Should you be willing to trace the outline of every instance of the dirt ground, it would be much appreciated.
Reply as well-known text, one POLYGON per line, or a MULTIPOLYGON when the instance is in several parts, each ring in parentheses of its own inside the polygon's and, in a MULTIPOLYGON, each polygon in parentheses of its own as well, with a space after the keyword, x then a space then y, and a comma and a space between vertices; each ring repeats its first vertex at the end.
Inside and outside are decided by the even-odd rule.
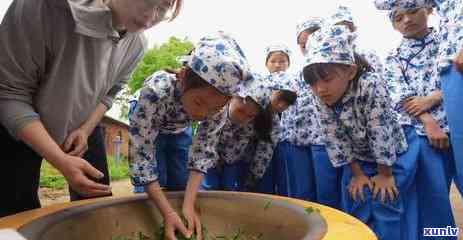
MULTIPOLYGON (((54 190, 47 188, 40 188, 39 192, 39 196, 41 201, 42 206, 47 206, 53 204, 69 201, 69 197, 67 188, 60 190, 54 190)), ((129 180, 122 180, 120 181, 115 181, 111 183, 112 192, 116 196, 127 196, 132 194, 132 186, 129 180)))
MULTIPOLYGON (((65 202, 69 200, 68 193, 67 189, 61 190, 52 190, 45 188, 40 188, 39 195, 43 206, 46 206, 57 203, 65 202)), ((463 201, 460 195, 454 186, 452 186, 451 195, 452 203, 455 217, 457 224, 462 231, 463 229, 463 201)), ((129 180, 123 180, 121 181, 116 181, 111 184, 113 193, 116 196, 125 196, 132 195, 132 187, 129 180)), ((458 239, 463 240, 463 235, 458 239)))

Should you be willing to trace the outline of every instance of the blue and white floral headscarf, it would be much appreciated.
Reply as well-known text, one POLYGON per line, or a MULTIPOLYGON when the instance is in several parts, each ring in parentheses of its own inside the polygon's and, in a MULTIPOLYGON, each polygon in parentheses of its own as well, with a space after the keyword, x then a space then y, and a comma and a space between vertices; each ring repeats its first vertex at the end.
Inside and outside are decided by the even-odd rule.
POLYGON ((253 80, 247 81, 243 84, 240 86, 240 90, 237 95, 244 98, 248 97, 252 98, 255 101, 263 108, 264 108, 268 105, 270 101, 270 97, 272 92, 272 88, 268 82, 263 79, 256 77, 253 80))
POLYGON ((351 11, 348 7, 344 6, 338 6, 338 7, 335 12, 329 19, 330 24, 335 25, 339 23, 347 22, 351 23, 354 27, 353 32, 351 32, 352 36, 352 40, 354 41, 356 40, 358 36, 356 30, 354 19, 351 11))
POLYGON ((224 94, 231 95, 237 93, 240 84, 253 78, 249 64, 244 54, 236 40, 222 32, 218 32, 218 33, 203 37, 197 44, 191 55, 187 57, 187 65, 203 79, 224 94))
POLYGON ((265 51, 266 51, 266 58, 268 58, 271 53, 276 52, 281 52, 285 53, 288 57, 288 60, 291 56, 291 51, 286 45, 280 44, 275 44, 267 47, 265 51))
POLYGON ((349 22, 353 24, 354 24, 354 21, 353 16, 351 11, 348 7, 344 6, 338 6, 338 7, 333 15, 331 15, 330 20, 329 18, 331 24, 334 24, 342 22, 349 22))
POLYGON ((315 32, 309 40, 310 47, 308 50, 307 58, 304 66, 306 66, 317 63, 331 63, 350 64, 348 65, 354 64, 355 60, 351 33, 345 26, 339 25, 331 25, 323 28, 319 31, 315 32))
POLYGON ((275 72, 270 74, 266 79, 267 83, 273 91, 274 90, 288 90, 297 93, 297 92, 299 88, 297 84, 297 81, 293 81, 296 75, 292 74, 288 74, 288 73, 284 71, 279 71, 281 72, 275 72))
POLYGON ((433 0, 374 0, 375 7, 379 10, 393 10, 394 8, 405 9, 414 9, 428 6, 433 6, 433 0))
POLYGON ((302 32, 309 29, 314 28, 320 28, 325 24, 325 20, 323 18, 317 17, 312 17, 308 19, 307 19, 300 23, 296 25, 296 40, 302 32))
POLYGON ((399 10, 411 10, 419 8, 428 7, 433 7, 434 5, 433 0, 374 0, 375 7, 379 10, 386 10, 388 11, 388 15, 391 21, 392 21, 398 9, 399 10))

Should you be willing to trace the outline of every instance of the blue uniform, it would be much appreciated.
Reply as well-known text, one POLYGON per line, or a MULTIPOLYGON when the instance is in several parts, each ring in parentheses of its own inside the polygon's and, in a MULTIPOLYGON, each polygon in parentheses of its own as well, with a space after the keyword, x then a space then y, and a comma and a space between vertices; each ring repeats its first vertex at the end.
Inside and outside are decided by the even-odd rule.
POLYGON ((272 167, 280 169, 280 173, 276 175, 275 180, 278 184, 278 194, 301 199, 313 201, 335 208, 340 208, 340 170, 333 167, 328 157, 324 144, 324 137, 320 127, 319 116, 319 102, 314 96, 310 88, 303 80, 301 74, 293 75, 286 73, 278 73, 269 76, 269 81, 278 81, 282 82, 289 87, 297 90, 298 96, 295 105, 289 107, 288 110, 282 113, 280 141, 276 147, 272 167))
MULTIPOLYGON (((242 126, 232 123, 228 118, 217 136, 219 140, 213 142, 217 144, 212 148, 214 149, 216 158, 211 160, 214 162, 208 169, 201 186, 204 190, 216 190, 241 191, 244 186, 242 179, 242 173, 244 166, 242 161, 244 157, 245 151, 254 133, 253 127, 249 124, 242 126)), ((202 135, 207 128, 205 126, 210 124, 206 122, 201 122, 198 127, 198 135, 202 135)), ((199 138, 195 144, 200 145, 206 144, 202 141, 206 138, 199 138)))
MULTIPOLYGON (((376 73, 368 72, 362 75, 359 81, 357 89, 350 87, 344 97, 333 107, 322 106, 322 126, 326 135, 326 145, 330 159, 335 167, 343 168, 342 181, 342 199, 344 211, 358 218, 372 228, 377 235, 379 239, 411 239, 407 236, 414 235, 406 230, 410 227, 405 224, 409 206, 416 206, 409 201, 416 200, 414 185, 418 149, 416 134, 413 129, 405 129, 406 135, 399 124, 395 113, 392 109, 383 80, 376 73), (352 177, 352 172, 349 164, 356 161, 366 176, 371 177, 377 174, 377 164, 391 166, 396 185, 400 193, 398 199, 394 202, 387 201, 384 206, 378 199, 373 199, 370 191, 365 188, 364 193, 366 197, 365 202, 359 200, 353 201, 349 194, 347 189, 352 177)), ((412 214, 417 212, 412 210, 412 214)))
POLYGON ((154 73, 151 77, 147 79, 141 91, 137 102, 132 102, 135 106, 130 117, 130 132, 131 145, 130 149, 131 159, 130 166, 132 174, 132 182, 135 187, 135 192, 143 192, 143 186, 153 181, 159 181, 160 185, 170 190, 180 190, 185 189, 188 177, 187 165, 189 148, 191 144, 192 138, 191 121, 184 110, 180 101, 180 89, 179 82, 174 75, 163 71, 154 73))
MULTIPOLYGON (((343 169, 341 186, 343 207, 346 212, 358 218, 372 228, 380 240, 406 239, 409 235, 405 222, 407 218, 407 207, 412 200, 416 200, 414 185, 417 155, 416 146, 416 134, 413 129, 405 129, 406 134, 399 123, 397 114, 393 111, 390 98, 383 80, 379 74, 369 69, 361 68, 355 78, 350 81, 342 96, 333 105, 321 104, 320 117, 328 154, 333 166, 343 169), (359 166, 365 177, 370 178, 377 175, 379 166, 385 166, 391 168, 396 187, 400 193, 396 201, 387 200, 384 204, 377 198, 373 198, 371 191, 367 188, 362 189, 365 201, 359 199, 355 202, 348 192, 349 186, 353 178, 352 169, 354 164, 359 166)), ((310 66, 314 64, 355 64, 354 49, 350 32, 346 27, 332 25, 314 33, 309 41, 311 47, 308 52, 305 66, 310 66)))
POLYGON ((460 113, 460 108, 463 103, 463 73, 459 71, 451 64, 459 52, 463 50, 463 1, 459 0, 433 0, 440 17, 440 34, 439 63, 439 72, 442 84, 444 103, 444 107, 446 111, 450 129, 450 138, 454 147, 453 152, 454 159, 453 164, 453 174, 455 183, 461 194, 463 194, 463 118, 460 113))
MULTIPOLYGON (((437 59, 437 70, 442 86, 444 110, 446 110, 448 123, 450 130, 450 137, 453 147, 453 161, 451 161, 451 165, 452 176, 459 191, 463 194, 463 124, 462 119, 459 113, 459 107, 463 102, 461 81, 463 77, 461 73, 453 65, 453 61, 463 49, 463 0, 438 0, 416 1, 408 1, 402 0, 402 7, 415 7, 418 5, 425 5, 436 8, 440 18, 439 31, 439 47, 437 59)), ((390 9, 395 3, 391 0, 377 0, 377 4, 384 9, 390 9)))
MULTIPOLYGON (((253 122, 243 125, 232 123, 228 116, 229 110, 229 104, 222 111, 212 118, 202 122, 198 125, 197 136, 190 159, 190 168, 205 173, 206 176, 202 185, 204 189, 227 190, 239 191, 244 188, 243 178, 249 171, 251 179, 260 179, 264 173, 270 159, 273 148, 263 145, 257 145, 256 152, 252 154, 253 158, 245 158, 245 153, 252 138, 255 138, 255 132, 253 122), (243 162, 249 159, 248 163, 243 162)), ((238 94, 241 97, 252 97, 263 109, 267 106, 270 100, 272 89, 258 75, 254 74, 254 80, 248 82, 238 94)))
MULTIPOLYGON (((449 195, 451 178, 452 148, 445 150, 439 150, 432 147, 427 138, 427 134, 423 125, 418 119, 410 115, 404 110, 403 103, 410 97, 421 97, 428 96, 435 91, 440 91, 440 82, 437 76, 435 68, 439 45, 438 36, 436 30, 430 29, 428 34, 423 39, 414 39, 404 38, 398 48, 394 49, 388 56, 386 62, 386 67, 384 71, 384 78, 388 84, 394 107, 400 115, 400 124, 407 126, 413 126, 416 130, 419 140, 419 153, 418 168, 416 176, 416 180, 418 196, 418 211, 419 223, 417 231, 422 236, 421 232, 423 227, 441 227, 454 226, 454 222, 450 202, 449 195), (437 205, 440 211, 434 210, 437 205)), ((442 104, 438 104, 429 110, 428 112, 436 121, 444 132, 448 134, 449 130, 446 115, 442 104)))

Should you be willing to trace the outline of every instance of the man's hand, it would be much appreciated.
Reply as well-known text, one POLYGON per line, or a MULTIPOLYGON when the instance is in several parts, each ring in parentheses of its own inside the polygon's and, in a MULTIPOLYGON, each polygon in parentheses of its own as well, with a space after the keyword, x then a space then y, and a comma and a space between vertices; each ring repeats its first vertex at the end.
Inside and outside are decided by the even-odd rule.
POLYGON ((52 161, 59 164, 55 164, 55 166, 63 175, 66 179, 71 188, 83 196, 92 197, 110 195, 111 191, 109 186, 97 183, 89 178, 90 177, 94 179, 99 179, 104 177, 104 174, 99 171, 92 166, 85 160, 79 157, 73 156, 67 154, 63 154, 60 160, 56 160, 52 161))
POLYGON ((74 131, 66 138, 63 148, 64 152, 68 153, 70 155, 75 156, 82 157, 88 149, 88 139, 89 135, 86 131, 81 129, 78 129, 74 131))
POLYGON ((102 178, 105 175, 93 167, 86 161, 84 159, 64 153, 56 143, 50 136, 40 121, 33 121, 22 129, 18 134, 18 138, 27 144, 52 165, 61 172, 68 182, 71 188, 77 191, 80 195, 89 197, 98 196, 111 195, 110 186, 96 183, 88 177, 96 179, 102 178))
POLYGON ((88 149, 88 138, 92 133, 96 127, 103 117, 106 111, 108 110, 104 104, 100 103, 92 113, 88 119, 77 129, 72 132, 67 136, 65 141, 63 145, 63 151, 73 156, 77 156, 81 157, 88 149))

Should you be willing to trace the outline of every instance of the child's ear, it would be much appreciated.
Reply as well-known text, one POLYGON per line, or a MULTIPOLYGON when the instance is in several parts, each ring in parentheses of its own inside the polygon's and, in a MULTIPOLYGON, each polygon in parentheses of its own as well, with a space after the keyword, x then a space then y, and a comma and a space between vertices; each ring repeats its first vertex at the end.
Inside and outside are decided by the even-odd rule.
POLYGON ((350 68, 349 79, 353 80, 352 79, 356 76, 358 70, 358 66, 354 64, 355 65, 351 65, 350 68))

